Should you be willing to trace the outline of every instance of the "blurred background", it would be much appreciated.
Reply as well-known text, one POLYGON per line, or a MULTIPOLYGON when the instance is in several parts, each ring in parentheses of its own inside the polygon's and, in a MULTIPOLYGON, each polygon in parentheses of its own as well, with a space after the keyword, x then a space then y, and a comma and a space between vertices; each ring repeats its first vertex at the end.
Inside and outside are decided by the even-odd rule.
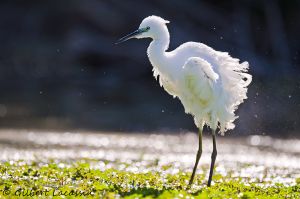
POLYGON ((299 36, 300 0, 249 0, 221 1, 213 0, 165 1, 159 0, 139 1, 129 0, 125 1, 115 0, 63 0, 33 0, 23 1, 12 0, 0 2, 0 128, 45 129, 85 129, 101 131, 136 131, 140 132, 157 131, 196 131, 192 117, 185 114, 182 106, 178 99, 174 99, 161 88, 152 75, 152 68, 145 53, 150 40, 132 40, 121 45, 114 45, 115 40, 136 29, 144 17, 151 15, 158 15, 172 22, 168 25, 171 36, 171 51, 183 42, 192 41, 202 42, 217 50, 229 52, 233 56, 250 63, 250 72, 253 76, 253 83, 249 86, 248 98, 237 112, 240 117, 236 122, 237 127, 229 134, 234 135, 247 135, 252 134, 291 137, 299 136, 300 124, 300 41, 299 36))

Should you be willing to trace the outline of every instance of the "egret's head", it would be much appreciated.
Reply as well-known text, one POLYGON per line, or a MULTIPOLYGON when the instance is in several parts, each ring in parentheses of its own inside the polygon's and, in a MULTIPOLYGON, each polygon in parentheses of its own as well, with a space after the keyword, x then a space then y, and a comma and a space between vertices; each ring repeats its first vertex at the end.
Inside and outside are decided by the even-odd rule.
POLYGON ((139 38, 137 39, 144 38, 150 38, 154 39, 158 37, 160 37, 158 36, 164 33, 162 32, 167 30, 166 24, 170 22, 162 18, 157 16, 149 16, 144 19, 137 30, 121 38, 117 43, 118 44, 133 38, 139 38))

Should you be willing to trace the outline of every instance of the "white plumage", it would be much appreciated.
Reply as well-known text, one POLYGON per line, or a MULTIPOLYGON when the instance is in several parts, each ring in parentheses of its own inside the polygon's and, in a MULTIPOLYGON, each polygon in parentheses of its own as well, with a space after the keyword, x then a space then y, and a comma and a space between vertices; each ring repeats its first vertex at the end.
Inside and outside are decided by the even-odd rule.
POLYGON ((141 24, 140 28, 150 27, 149 31, 136 36, 138 38, 149 37, 153 39, 147 51, 150 61, 153 66, 154 77, 159 78, 160 85, 170 94, 180 99, 185 109, 185 112, 193 115, 197 127, 202 128, 205 123, 213 129, 220 127, 220 132, 223 133, 227 130, 235 128, 233 122, 237 117, 234 113, 238 105, 246 99, 247 87, 251 82, 251 75, 247 74, 248 66, 248 62, 239 63, 239 59, 232 58, 228 53, 216 51, 205 44, 193 42, 188 42, 183 44, 171 52, 166 52, 169 45, 169 33, 166 24, 168 22, 159 17, 151 16, 144 19, 141 24))
MULTIPOLYGON (((167 52, 170 40, 170 36, 166 24, 170 22, 156 16, 149 16, 142 21, 138 30, 120 39, 118 43, 125 41, 131 38, 153 38, 147 50, 147 53, 150 61, 153 66, 153 73, 155 78, 159 80, 160 85, 171 95, 179 98, 185 108, 185 112, 193 115, 196 126, 201 130, 201 137, 199 137, 199 148, 195 166, 190 183, 193 181, 195 170, 202 152, 202 130, 204 123, 211 127, 214 136, 215 130, 219 127, 220 131, 223 135, 225 131, 235 127, 233 122, 237 117, 234 113, 238 106, 246 99, 247 87, 251 82, 252 76, 246 73, 249 67, 247 62, 239 63, 239 59, 233 58, 227 53, 217 51, 202 43, 188 42, 181 45, 173 51, 167 52)), ((215 136, 214 138, 214 156, 211 157, 215 159, 216 155, 215 136)), ((209 184, 210 185, 214 160, 211 168, 209 184)))

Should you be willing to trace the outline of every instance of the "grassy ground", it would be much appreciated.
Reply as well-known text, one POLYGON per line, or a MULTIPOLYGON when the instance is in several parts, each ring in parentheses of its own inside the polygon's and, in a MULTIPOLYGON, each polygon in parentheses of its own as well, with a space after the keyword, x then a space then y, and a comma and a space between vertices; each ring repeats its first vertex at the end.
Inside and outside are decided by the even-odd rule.
POLYGON ((21 161, 11 163, 7 162, 1 164, 0 169, 2 177, 0 188, 1 198, 35 198, 48 197, 83 198, 183 198, 261 198, 300 198, 300 182, 292 186, 287 186, 281 183, 277 183, 273 184, 261 182, 253 182, 253 179, 248 179, 235 177, 230 174, 223 176, 217 173, 214 177, 215 184, 209 188, 204 185, 204 175, 198 175, 195 181, 195 185, 187 190, 187 184, 190 174, 180 171, 174 175, 164 172, 169 166, 161 167, 160 171, 154 172, 137 173, 113 169, 108 169, 104 171, 97 169, 91 169, 90 165, 84 161, 74 163, 70 165, 62 163, 47 163, 34 162, 31 164, 25 164, 21 161))
MULTIPOLYGON (((210 151, 205 149, 198 170, 194 185, 188 189, 188 183, 195 156, 196 140, 194 135, 145 135, 125 134, 121 135, 103 134, 88 134, 24 133, 0 132, 0 187, 0 198, 199 198, 203 199, 210 198, 277 198, 300 198, 299 148, 292 148, 298 143, 268 138, 262 138, 256 137, 243 140, 228 140, 218 139, 219 151, 212 188, 206 186, 210 155, 210 151), (275 143, 281 148, 275 148, 266 143, 275 143)), ((204 146, 208 146, 209 139, 204 138, 204 146)))

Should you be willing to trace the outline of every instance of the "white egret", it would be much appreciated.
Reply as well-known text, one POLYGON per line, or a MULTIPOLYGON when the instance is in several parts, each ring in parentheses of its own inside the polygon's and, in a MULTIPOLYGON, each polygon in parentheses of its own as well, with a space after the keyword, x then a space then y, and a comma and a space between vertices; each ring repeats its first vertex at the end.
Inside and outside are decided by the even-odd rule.
POLYGON ((238 106, 246 99, 247 87, 252 82, 252 76, 246 73, 249 66, 247 62, 239 63, 239 59, 233 58, 226 52, 217 51, 210 47, 202 43, 188 42, 181 45, 173 51, 167 52, 169 46, 170 36, 166 24, 170 22, 158 16, 149 16, 144 19, 137 30, 130 34, 120 39, 117 44, 132 38, 151 38, 152 40, 147 50, 148 57, 153 67, 154 78, 159 79, 160 84, 171 96, 179 98, 185 108, 185 112, 193 115, 195 124, 199 129, 199 146, 193 171, 189 183, 189 187, 193 182, 197 166, 202 153, 202 129, 205 124, 209 126, 212 130, 213 148, 209 177, 207 186, 211 185, 214 166, 217 154, 216 141, 216 130, 219 129, 219 133, 223 135, 226 131, 235 127, 233 123, 237 117, 234 113, 238 106))

